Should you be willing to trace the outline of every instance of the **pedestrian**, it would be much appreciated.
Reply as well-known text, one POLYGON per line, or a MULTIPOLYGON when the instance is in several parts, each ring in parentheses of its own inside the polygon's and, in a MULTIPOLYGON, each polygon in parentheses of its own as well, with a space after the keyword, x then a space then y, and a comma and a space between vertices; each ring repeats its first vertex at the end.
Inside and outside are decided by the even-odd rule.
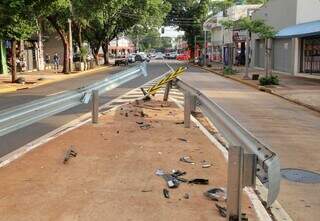
POLYGON ((49 69, 51 68, 47 68, 50 67, 50 57, 47 53, 45 56, 45 69, 49 69))
POLYGON ((60 58, 56 52, 53 58, 54 65, 54 69, 57 73, 58 72, 59 66, 60 58))

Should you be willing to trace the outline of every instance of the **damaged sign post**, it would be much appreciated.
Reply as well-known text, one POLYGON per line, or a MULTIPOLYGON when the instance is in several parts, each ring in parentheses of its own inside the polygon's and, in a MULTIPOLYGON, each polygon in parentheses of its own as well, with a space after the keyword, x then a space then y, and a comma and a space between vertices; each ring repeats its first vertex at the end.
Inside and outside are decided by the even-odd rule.
POLYGON ((169 93, 172 86, 172 81, 169 81, 166 86, 164 96, 163 101, 168 101, 169 93))

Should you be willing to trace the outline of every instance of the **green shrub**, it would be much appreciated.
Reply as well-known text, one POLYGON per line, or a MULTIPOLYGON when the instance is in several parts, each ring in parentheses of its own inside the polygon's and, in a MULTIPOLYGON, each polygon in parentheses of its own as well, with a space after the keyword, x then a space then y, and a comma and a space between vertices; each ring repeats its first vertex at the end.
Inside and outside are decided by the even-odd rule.
POLYGON ((225 67, 223 71, 223 74, 226 75, 232 75, 236 73, 236 71, 229 67, 225 67))
POLYGON ((259 78, 260 85, 264 86, 267 85, 279 85, 279 80, 278 76, 274 75, 272 75, 268 76, 259 78))

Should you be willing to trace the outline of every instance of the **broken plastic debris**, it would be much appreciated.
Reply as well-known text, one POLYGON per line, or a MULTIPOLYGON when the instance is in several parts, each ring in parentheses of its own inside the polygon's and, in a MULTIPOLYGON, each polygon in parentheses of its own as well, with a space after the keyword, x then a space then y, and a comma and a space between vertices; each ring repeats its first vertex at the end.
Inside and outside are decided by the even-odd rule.
POLYGON ((151 128, 151 125, 149 124, 143 124, 145 125, 141 125, 140 128, 145 130, 151 128))
POLYGON ((187 142, 187 140, 183 138, 176 138, 179 140, 185 142, 187 142))
POLYGON ((180 183, 178 179, 177 179, 173 176, 172 175, 167 173, 160 169, 157 169, 156 174, 158 176, 164 177, 163 178, 166 182, 168 187, 170 188, 174 188, 178 187, 180 183))
POLYGON ((190 159, 192 158, 188 156, 184 156, 180 158, 180 161, 191 164, 196 164, 190 159))
POLYGON ((67 151, 65 155, 65 157, 63 163, 66 164, 69 160, 70 158, 75 157, 77 156, 77 152, 72 149, 73 147, 72 145, 67 151))
POLYGON ((207 179, 196 178, 196 179, 189 180, 188 183, 191 184, 207 185, 209 184, 209 180, 207 179))
POLYGON ((172 174, 171 175, 175 177, 177 177, 181 176, 186 175, 186 172, 178 170, 172 170, 172 174))
POLYGON ((157 169, 155 174, 158 176, 163 176, 165 173, 163 170, 159 169, 157 169))
POLYGON ((185 193, 183 197, 186 199, 189 199, 189 194, 187 193, 185 193))
POLYGON ((204 195, 210 199, 216 201, 226 201, 227 197, 226 196, 226 189, 224 188, 214 188, 209 190, 205 192, 204 191, 204 195))
POLYGON ((164 197, 169 199, 170 198, 169 191, 165 188, 164 187, 163 192, 164 197))
POLYGON ((227 215, 227 211, 226 207, 222 206, 217 203, 215 204, 219 212, 219 213, 222 217, 226 217, 227 215))
POLYGON ((212 164, 204 164, 203 163, 202 168, 208 168, 212 166, 212 164))

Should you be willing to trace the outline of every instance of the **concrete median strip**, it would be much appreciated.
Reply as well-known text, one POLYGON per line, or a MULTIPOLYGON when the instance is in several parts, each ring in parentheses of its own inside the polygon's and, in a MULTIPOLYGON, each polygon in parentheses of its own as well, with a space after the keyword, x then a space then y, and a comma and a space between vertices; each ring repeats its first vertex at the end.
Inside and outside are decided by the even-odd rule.
MULTIPOLYGON (((206 199, 202 194, 212 186, 226 186, 226 164, 220 153, 200 131, 196 126, 188 130, 173 122, 183 119, 183 112, 174 105, 157 110, 138 108, 132 104, 123 106, 123 110, 114 110, 102 115, 97 125, 86 124, 47 143, 10 164, 0 170, 1 175, 9 178, 0 183, 0 196, 6 198, 0 209, 1 219, 10 220, 14 217, 32 220, 36 217, 42 220, 54 219, 55 216, 64 221, 69 217, 76 216, 81 220, 100 220, 107 216, 109 220, 123 220, 129 217, 135 220, 165 220, 174 217, 178 220, 223 220, 212 201, 206 199), (163 180, 154 175, 155 168, 162 168, 168 172, 177 167, 183 171, 188 171, 185 178, 205 177, 210 180, 210 186, 204 185, 181 185, 176 189, 170 189, 169 198, 164 198, 163 193, 164 184, 163 180), (215 166, 205 169, 187 164, 182 164, 178 159, 183 153, 188 154, 195 147, 201 147, 201 151, 193 151, 192 156, 198 162, 204 158, 216 162, 215 166), (61 158, 69 145, 74 145, 78 154, 77 158, 73 160, 66 166, 61 163, 61 158), (135 116, 135 112, 139 114, 143 110, 148 116, 143 121, 154 126, 148 130, 137 130, 137 123, 142 121, 140 116, 135 116), (184 137, 188 138, 188 143, 179 141, 176 137, 184 137), (128 117, 120 114, 121 112, 128 112, 128 117), (153 191, 146 193, 141 190, 151 190, 153 191), (36 211, 40 206, 41 213, 36 211), (123 210, 124 202, 127 209, 123 210), (175 116, 168 114, 174 112, 175 116), (120 134, 114 133, 121 130, 120 134), (189 197, 184 197, 187 192, 189 197), (179 216, 174 215, 178 212, 179 216)), ((243 207, 250 220, 256 220, 255 213, 246 198, 243 207)), ((150 101, 151 107, 160 108, 162 102, 150 101)))

